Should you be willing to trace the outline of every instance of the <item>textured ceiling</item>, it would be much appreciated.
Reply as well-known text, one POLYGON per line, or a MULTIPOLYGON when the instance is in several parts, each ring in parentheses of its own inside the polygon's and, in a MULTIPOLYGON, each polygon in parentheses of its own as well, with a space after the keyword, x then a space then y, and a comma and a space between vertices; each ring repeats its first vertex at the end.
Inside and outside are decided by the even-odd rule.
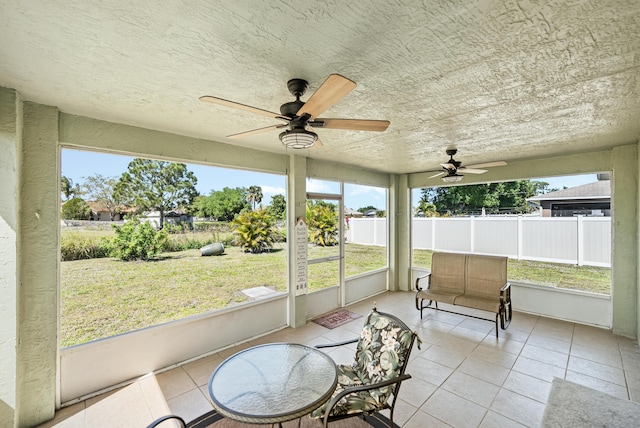
POLYGON ((457 159, 466 164, 567 154, 636 142, 640 137, 640 0, 506 1, 438 1, 426 2, 393 0, 325 1, 246 0, 230 1, 191 0, 166 2, 119 0, 34 1, 0 0, 0 85, 17 89, 25 99, 54 106, 65 112, 260 149, 284 153, 276 131, 233 140, 224 136, 280 123, 270 118, 198 101, 199 95, 212 95, 272 111, 293 98, 285 85, 293 77, 307 79, 311 85, 303 101, 332 73, 339 73, 358 83, 356 89, 324 113, 324 117, 390 120, 391 126, 383 133, 318 129, 324 147, 303 151, 308 157, 340 162, 392 173, 405 173, 437 169, 447 147, 458 147, 457 159))

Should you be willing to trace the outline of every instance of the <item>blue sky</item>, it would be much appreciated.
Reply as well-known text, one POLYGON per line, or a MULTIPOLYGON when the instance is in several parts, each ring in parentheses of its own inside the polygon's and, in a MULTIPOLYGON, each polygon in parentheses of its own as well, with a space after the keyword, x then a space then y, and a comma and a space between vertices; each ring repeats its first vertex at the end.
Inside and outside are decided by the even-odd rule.
MULTIPOLYGON (((233 169, 187 164, 187 168, 195 174, 198 179, 197 189, 202 195, 207 195, 213 190, 221 190, 225 187, 247 187, 258 184, 262 188, 264 205, 269 204, 272 196, 279 194, 286 195, 286 180, 284 176, 233 169)), ((62 154, 62 174, 72 180, 74 184, 83 184, 85 178, 97 174, 107 177, 118 177, 125 172, 132 157, 77 150, 63 149, 62 154)), ((385 193, 383 189, 368 186, 350 185, 345 184, 345 207, 356 209, 371 205, 381 209, 385 209, 385 193)), ((545 181, 549 183, 551 188, 571 187, 596 181, 596 174, 587 175, 539 178, 538 181, 545 181)), ((322 193, 339 193, 339 183, 315 180, 309 180, 307 185, 308 191, 322 193)), ((417 193, 419 199, 419 190, 414 190, 414 200, 417 193)))

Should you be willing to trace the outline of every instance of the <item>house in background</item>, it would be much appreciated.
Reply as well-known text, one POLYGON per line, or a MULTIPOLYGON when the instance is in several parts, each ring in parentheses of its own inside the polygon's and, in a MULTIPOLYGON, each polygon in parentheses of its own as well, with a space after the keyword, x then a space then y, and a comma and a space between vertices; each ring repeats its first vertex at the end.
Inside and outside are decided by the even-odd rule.
POLYGON ((611 216, 611 185, 609 179, 561 190, 526 199, 531 203, 538 205, 542 212, 542 217, 570 217, 578 215, 591 216, 611 216))

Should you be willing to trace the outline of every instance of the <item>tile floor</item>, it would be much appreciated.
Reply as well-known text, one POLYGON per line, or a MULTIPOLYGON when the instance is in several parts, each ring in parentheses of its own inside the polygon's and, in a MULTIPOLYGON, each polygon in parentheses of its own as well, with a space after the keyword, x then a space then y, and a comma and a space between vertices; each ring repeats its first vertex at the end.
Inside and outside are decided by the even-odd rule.
MULTIPOLYGON (((407 371, 413 378, 403 383, 396 406, 394 421, 405 428, 428 427, 536 427, 540 425, 553 377, 559 377, 597 389, 621 398, 640 402, 640 350, 635 342, 616 336, 605 330, 516 312, 511 324, 496 340, 492 323, 449 313, 426 310, 422 321, 414 305, 414 294, 410 292, 389 292, 347 307, 352 311, 366 315, 375 301, 379 310, 397 315, 417 331, 423 342, 421 349, 414 347, 407 371)), ((297 330, 289 328, 236 347, 228 349, 161 373, 148 375, 129 385, 60 410, 52 420, 41 427, 144 427, 157 417, 171 413, 178 414, 189 420, 213 408, 208 399, 207 384, 209 375, 221 361, 241 349, 263 343, 289 341, 312 345, 349 339, 357 336, 364 322, 361 318, 332 330, 311 322, 297 330)), ((334 348, 328 353, 339 363, 353 362, 354 346, 334 348)))

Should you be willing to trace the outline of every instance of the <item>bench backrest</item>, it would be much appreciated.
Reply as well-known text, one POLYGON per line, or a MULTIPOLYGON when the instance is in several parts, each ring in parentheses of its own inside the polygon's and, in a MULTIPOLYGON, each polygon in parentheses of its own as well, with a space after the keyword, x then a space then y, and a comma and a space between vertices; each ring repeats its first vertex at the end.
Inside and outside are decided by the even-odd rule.
POLYGON ((465 294, 470 296, 499 299, 500 294, 500 290, 507 282, 507 257, 496 256, 468 255, 466 261, 466 287, 465 294))
POLYGON ((442 291, 450 293, 454 293, 463 294, 465 290, 465 276, 466 254, 462 254, 434 252, 432 256, 430 283, 429 290, 436 291, 442 291))

